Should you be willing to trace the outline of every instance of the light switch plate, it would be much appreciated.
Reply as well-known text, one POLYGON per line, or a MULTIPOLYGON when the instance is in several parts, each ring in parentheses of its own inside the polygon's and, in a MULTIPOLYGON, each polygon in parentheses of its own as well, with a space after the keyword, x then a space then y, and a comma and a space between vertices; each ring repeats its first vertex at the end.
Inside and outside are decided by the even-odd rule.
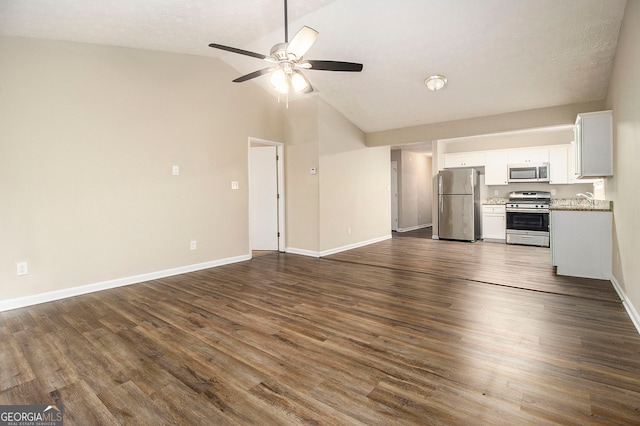
POLYGON ((172 167, 172 173, 175 177, 176 176, 180 174, 179 166, 175 165, 173 166, 172 167))
POLYGON ((240 189, 239 188, 239 184, 238 181, 232 181, 231 184, 231 189, 236 190, 240 189))
POLYGON ((28 273, 28 262, 24 261, 26 262, 18 262, 17 265, 17 276, 29 274, 28 273))
POLYGON ((313 167, 315 168, 310 168, 310 174, 312 175, 316 175, 317 173, 317 168, 313 167))

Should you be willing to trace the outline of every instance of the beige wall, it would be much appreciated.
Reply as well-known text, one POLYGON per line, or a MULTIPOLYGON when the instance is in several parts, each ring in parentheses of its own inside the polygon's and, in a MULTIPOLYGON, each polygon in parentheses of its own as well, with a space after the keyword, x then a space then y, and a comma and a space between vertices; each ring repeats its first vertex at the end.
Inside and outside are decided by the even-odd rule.
POLYGON ((240 85, 230 82, 238 73, 217 59, 95 45, 2 37, 0 41, 0 279, 0 301, 224 259, 248 255, 248 243, 247 142, 249 136, 279 141, 284 139, 282 107, 272 97, 252 83, 240 85), (15 268, 18 261, 29 261, 29 275, 17 276, 15 268), (180 165, 180 176, 172 176, 172 165, 180 165), (189 241, 197 239, 197 251, 189 250, 189 241), (230 181, 239 181, 240 190, 231 190, 230 181))
POLYGON ((318 105, 315 97, 307 97, 290 103, 286 111, 285 132, 286 232, 287 239, 286 244, 287 250, 309 251, 316 254, 320 248, 319 235, 319 175, 310 175, 310 168, 316 168, 320 174, 319 165, 319 152, 318 105))
POLYGON ((286 132, 287 232, 287 251, 317 255, 374 240, 390 235, 390 201, 389 196, 390 174, 389 147, 366 148, 364 133, 317 95, 290 102, 287 114, 286 132), (312 167, 317 168, 317 175, 309 174, 312 167))
POLYGON ((614 203, 614 219, 613 270, 615 279, 621 286, 635 308, 636 312, 640 312, 640 263, 637 256, 640 251, 640 221, 637 216, 640 209, 640 193, 638 186, 640 179, 640 79, 640 17, 640 0, 628 1, 619 37, 613 72, 607 97, 607 107, 613 110, 614 124, 614 176, 606 181, 607 195, 614 203))
POLYGON ((365 146, 365 134, 330 105, 318 98, 319 107, 320 153, 319 163, 320 179, 320 251, 324 252, 384 237, 390 235, 391 211, 389 186, 390 182, 390 151, 388 146, 369 148, 365 146))
POLYGON ((465 119, 376 132, 367 134, 367 146, 398 145, 412 143, 499 133, 573 124, 577 114, 581 112, 598 111, 604 108, 604 101, 566 105, 488 116, 465 119))
POLYGON ((574 139, 574 135, 572 123, 566 124, 568 125, 551 128, 486 135, 467 137, 463 138, 451 139, 439 142, 438 147, 440 153, 455 153, 486 150, 492 150, 551 145, 564 144, 570 144, 574 139))

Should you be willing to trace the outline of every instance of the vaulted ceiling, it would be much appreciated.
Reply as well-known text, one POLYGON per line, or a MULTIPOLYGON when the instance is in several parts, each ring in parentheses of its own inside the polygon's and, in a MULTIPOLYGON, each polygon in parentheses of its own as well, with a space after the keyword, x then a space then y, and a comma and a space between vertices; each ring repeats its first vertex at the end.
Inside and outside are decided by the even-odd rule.
MULTIPOLYGON (((316 90, 311 96, 321 96, 363 130, 369 132, 560 105, 600 100, 605 97, 614 58, 619 30, 625 7, 624 0, 288 0, 290 39, 304 24, 319 31, 319 37, 305 57, 312 59, 326 59, 364 63, 362 73, 345 73, 309 70, 305 72, 316 90), (434 93, 426 89, 423 79, 432 74, 444 74, 450 82, 445 89, 434 93)), ((213 42, 269 55, 272 45, 284 41, 283 0, 85 0, 0 0, 0 35, 74 41, 218 57, 238 70, 238 76, 266 67, 261 60, 209 48, 208 44, 213 42)), ((270 91, 267 75, 242 84, 258 84, 270 91)))

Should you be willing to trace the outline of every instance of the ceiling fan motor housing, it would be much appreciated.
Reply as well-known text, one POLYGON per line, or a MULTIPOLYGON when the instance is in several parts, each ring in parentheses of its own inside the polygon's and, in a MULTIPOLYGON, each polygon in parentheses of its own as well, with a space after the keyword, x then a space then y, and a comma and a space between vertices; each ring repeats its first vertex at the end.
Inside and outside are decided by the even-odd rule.
POLYGON ((287 51, 288 43, 278 43, 271 48, 270 55, 272 58, 278 62, 291 60, 290 55, 287 51))

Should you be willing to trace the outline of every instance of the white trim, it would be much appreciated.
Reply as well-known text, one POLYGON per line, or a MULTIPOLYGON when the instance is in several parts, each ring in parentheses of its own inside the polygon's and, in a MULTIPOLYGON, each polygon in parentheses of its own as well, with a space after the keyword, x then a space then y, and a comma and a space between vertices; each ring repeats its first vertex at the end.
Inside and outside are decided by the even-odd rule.
POLYGON ((422 224, 424 225, 419 225, 411 227, 405 228, 399 228, 395 231, 398 232, 407 232, 416 230, 424 228, 430 227, 433 225, 431 224, 422 224))
POLYGON ((344 246, 331 249, 320 252, 303 249, 300 249, 291 247, 287 247, 286 252, 288 253, 301 255, 318 258, 361 247, 383 241, 393 238, 391 234, 387 234, 387 235, 369 240, 351 244, 344 246))
POLYGON ((611 283, 621 299, 624 307, 631 320, 640 335, 640 315, 624 291, 622 287, 615 278, 613 275, 611 278, 611 283))
POLYGON ((142 274, 80 286, 22 297, 0 301, 0 312, 29 306, 95 292, 138 283, 196 271, 225 265, 250 260, 252 255, 248 254, 239 256, 185 266, 154 272, 142 274))
POLYGON ((326 250, 319 253, 320 257, 326 256, 353 249, 361 247, 383 241, 393 238, 391 234, 387 234, 387 235, 369 240, 351 244, 345 246, 339 247, 332 249, 326 250))
POLYGON ((312 251, 304 249, 300 249, 291 247, 287 247, 286 249, 286 253, 296 254, 301 255, 318 258, 320 257, 320 253, 316 251, 312 251))

